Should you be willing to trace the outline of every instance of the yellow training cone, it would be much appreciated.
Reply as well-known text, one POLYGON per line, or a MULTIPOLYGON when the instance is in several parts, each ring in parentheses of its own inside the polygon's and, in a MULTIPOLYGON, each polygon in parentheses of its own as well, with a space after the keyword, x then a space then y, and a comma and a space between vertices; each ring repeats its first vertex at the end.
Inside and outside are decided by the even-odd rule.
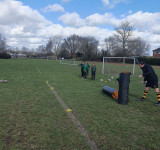
POLYGON ((46 84, 48 84, 48 81, 46 81, 46 84))
POLYGON ((50 87, 51 90, 55 89, 53 88, 55 87, 50 87))
POLYGON ((67 109, 66 112, 71 112, 72 110, 71 109, 67 109))

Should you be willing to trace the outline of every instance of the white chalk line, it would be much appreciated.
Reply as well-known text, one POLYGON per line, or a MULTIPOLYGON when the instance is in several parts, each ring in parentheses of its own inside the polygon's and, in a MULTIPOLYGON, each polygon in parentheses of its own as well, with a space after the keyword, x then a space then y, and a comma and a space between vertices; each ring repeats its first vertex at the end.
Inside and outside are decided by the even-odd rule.
MULTIPOLYGON (((71 111, 69 112, 67 112, 67 114, 69 117, 70 119, 71 117, 72 122, 76 125, 78 129, 82 136, 83 135, 85 137, 88 145, 92 150, 98 150, 98 148, 93 140, 92 141, 87 132, 88 131, 85 131, 84 127, 82 125, 79 120, 75 117, 71 111)), ((70 108, 63 102, 63 101, 57 93, 54 88, 51 88, 52 86, 48 83, 46 84, 50 87, 50 89, 54 94, 65 111, 68 109, 70 108)))
POLYGON ((38 67, 36 67, 36 70, 40 73, 38 74, 42 74, 42 73, 38 67))
MULTIPOLYGON (((87 130, 86 132, 83 126, 82 126, 78 119, 74 116, 72 112, 70 111, 71 112, 67 112, 68 117, 71 118, 72 121, 77 127, 82 136, 84 136, 89 147, 93 150, 98 150, 98 148, 93 140, 92 141, 87 132, 87 130)), ((51 88, 52 87, 47 81, 47 84, 50 88, 50 89, 54 94, 61 105, 65 111, 70 108, 68 108, 68 107, 63 101, 57 93, 54 88, 51 88)), ((38 67, 35 69, 40 73, 38 74, 42 74, 42 73, 38 67)))

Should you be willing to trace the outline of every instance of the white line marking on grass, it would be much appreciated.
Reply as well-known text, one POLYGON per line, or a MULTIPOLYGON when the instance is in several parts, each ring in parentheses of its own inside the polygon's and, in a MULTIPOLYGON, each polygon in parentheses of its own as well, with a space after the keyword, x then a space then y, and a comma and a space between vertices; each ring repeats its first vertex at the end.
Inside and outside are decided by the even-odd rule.
POLYGON ((42 73, 38 67, 35 69, 40 73, 38 74, 42 74, 42 73))
POLYGON ((51 92, 52 90, 54 94, 63 108, 67 113, 67 115, 71 118, 72 122, 76 125, 78 129, 82 136, 83 135, 86 139, 86 141, 88 145, 93 150, 98 150, 98 148, 93 140, 91 140, 87 132, 78 120, 73 114, 71 111, 66 111, 68 110, 72 110, 68 108, 68 107, 63 101, 52 86, 47 82, 46 83, 50 88, 51 92))

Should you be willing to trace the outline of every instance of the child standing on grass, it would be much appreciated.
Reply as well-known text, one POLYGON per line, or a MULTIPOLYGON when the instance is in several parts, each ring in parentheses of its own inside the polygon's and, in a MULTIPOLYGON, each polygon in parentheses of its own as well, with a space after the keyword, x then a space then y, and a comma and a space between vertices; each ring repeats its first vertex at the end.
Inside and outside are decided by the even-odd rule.
POLYGON ((95 80, 96 68, 96 66, 93 62, 91 69, 91 76, 92 80, 95 80))
POLYGON ((83 66, 83 78, 85 79, 87 75, 87 66, 86 61, 83 66))
POLYGON ((86 63, 87 67, 87 76, 89 76, 89 72, 90 66, 88 63, 89 62, 86 63))
POLYGON ((83 79, 83 69, 84 63, 83 61, 80 65, 79 63, 79 67, 81 67, 81 76, 83 79))

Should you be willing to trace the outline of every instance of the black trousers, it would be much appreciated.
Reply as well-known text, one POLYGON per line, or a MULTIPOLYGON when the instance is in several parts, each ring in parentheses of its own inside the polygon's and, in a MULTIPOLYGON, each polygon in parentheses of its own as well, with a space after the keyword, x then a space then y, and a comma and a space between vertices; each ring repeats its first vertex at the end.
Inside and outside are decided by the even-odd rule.
POLYGON ((83 77, 83 67, 81 70, 81 77, 83 77))
POLYGON ((89 70, 87 70, 87 76, 89 76, 89 70))
POLYGON ((92 74, 92 80, 95 80, 95 71, 92 71, 91 76, 92 74))
POLYGON ((85 71, 83 71, 83 78, 86 78, 87 74, 87 72, 85 71))

